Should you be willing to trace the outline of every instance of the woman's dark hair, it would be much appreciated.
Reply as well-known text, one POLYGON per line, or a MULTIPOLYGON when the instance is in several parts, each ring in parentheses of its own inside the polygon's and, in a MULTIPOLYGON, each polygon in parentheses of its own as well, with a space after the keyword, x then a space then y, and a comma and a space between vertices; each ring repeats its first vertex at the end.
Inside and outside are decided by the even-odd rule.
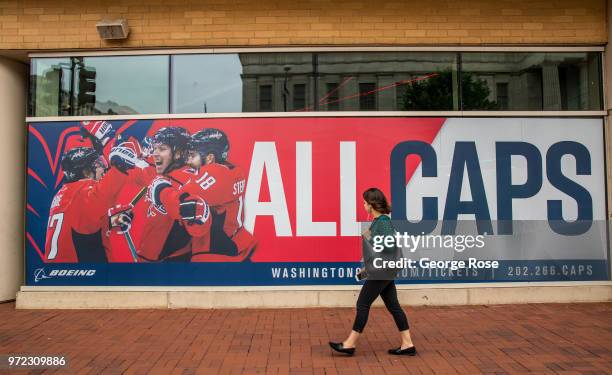
POLYGON ((391 211, 391 207, 388 202, 383 192, 377 188, 370 188, 363 192, 363 198, 367 203, 371 205, 373 209, 383 214, 389 214, 391 211))

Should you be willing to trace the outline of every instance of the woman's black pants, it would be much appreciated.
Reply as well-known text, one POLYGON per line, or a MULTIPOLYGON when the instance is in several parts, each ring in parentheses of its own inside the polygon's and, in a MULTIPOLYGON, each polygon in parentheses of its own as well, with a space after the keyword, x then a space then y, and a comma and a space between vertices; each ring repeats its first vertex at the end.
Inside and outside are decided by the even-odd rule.
POLYGON ((353 327, 353 330, 360 333, 362 332, 367 322, 370 308, 372 304, 380 294, 387 309, 391 313, 399 331, 409 330, 409 326, 407 318, 402 308, 399 303, 397 296, 397 292, 394 280, 366 280, 361 290, 357 301, 356 310, 356 315, 353 327))

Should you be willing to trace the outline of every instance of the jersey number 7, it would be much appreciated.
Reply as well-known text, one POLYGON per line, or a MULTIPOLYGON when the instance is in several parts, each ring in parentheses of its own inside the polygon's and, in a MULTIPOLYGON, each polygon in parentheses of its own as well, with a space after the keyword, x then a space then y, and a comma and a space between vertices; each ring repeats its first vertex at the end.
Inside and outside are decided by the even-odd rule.
POLYGON ((58 249, 58 241, 62 227, 64 217, 64 213, 57 213, 52 216, 49 221, 49 228, 54 228, 54 229, 51 241, 51 246, 50 251, 47 258, 50 260, 54 259, 57 255, 58 249))

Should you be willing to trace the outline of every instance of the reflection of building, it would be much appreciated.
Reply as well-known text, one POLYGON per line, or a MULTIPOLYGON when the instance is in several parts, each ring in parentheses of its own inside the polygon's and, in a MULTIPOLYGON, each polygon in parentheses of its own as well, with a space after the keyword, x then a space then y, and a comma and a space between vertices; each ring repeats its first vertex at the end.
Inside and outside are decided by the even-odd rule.
POLYGON ((398 82, 416 78, 432 72, 451 68, 455 58, 455 54, 399 53, 390 53, 366 53, 365 54, 323 53, 315 55, 302 53, 288 54, 240 54, 240 59, 243 66, 243 112, 282 111, 286 96, 288 111, 338 110, 343 111, 375 110, 392 111, 401 109, 405 85, 398 82), (285 79, 288 91, 284 93, 285 79), (287 72, 285 77, 285 68, 290 68, 287 72), (312 96, 316 91, 316 99, 312 96))
POLYGON ((287 111, 299 110, 311 105, 314 99, 306 95, 314 83, 312 72, 312 55, 299 53, 291 54, 267 54, 240 54, 240 59, 243 69, 242 78, 243 94, 243 112, 265 112, 283 111, 285 102, 287 100, 287 111), (285 71, 286 67, 291 69, 285 71), (296 102, 292 101, 297 97, 296 102), (285 92, 285 82, 287 87, 285 92))
MULTIPOLYGON (((388 111, 403 110, 403 98, 408 82, 432 73, 456 68, 456 55, 451 53, 385 53, 322 53, 314 55, 305 53, 283 54, 240 54, 240 60, 243 66, 243 112, 284 111, 286 106, 288 111, 311 111, 324 110, 356 111, 371 110, 388 111)), ((530 53, 465 53, 460 71, 472 73, 472 79, 484 82, 488 90, 488 100, 495 103, 499 110, 575 110, 600 107, 601 101, 598 82, 592 82, 592 77, 598 77, 599 62, 597 58, 590 58, 587 53, 562 54, 530 53)), ((459 110, 457 75, 453 75, 452 89, 453 105, 449 110, 459 110)))
POLYGON ((498 102, 500 109, 519 110, 576 110, 599 107, 601 102, 601 95, 598 82, 591 82, 590 77, 598 77, 599 62, 597 58, 589 58, 587 53, 556 54, 552 53, 503 54, 491 53, 474 53, 464 55, 462 67, 463 71, 472 72, 480 79, 485 81, 490 91, 489 100, 498 102))
POLYGON ((70 96, 70 91, 66 87, 66 80, 65 76, 70 74, 70 70, 66 71, 65 67, 59 65, 55 65, 44 71, 42 75, 38 75, 33 77, 32 87, 34 88, 31 99, 37 103, 37 111, 36 116, 49 116, 68 115, 70 96))

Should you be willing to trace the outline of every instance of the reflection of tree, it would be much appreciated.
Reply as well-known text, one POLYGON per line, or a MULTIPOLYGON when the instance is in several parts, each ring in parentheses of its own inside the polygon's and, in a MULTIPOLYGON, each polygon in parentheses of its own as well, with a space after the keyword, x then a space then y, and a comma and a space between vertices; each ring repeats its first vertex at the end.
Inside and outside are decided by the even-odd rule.
POLYGON ((488 100, 490 93, 489 87, 485 81, 473 76, 473 74, 466 72, 462 72, 461 74, 462 106, 464 110, 495 110, 499 109, 499 103, 488 100))
MULTIPOLYGON (((417 110, 421 111, 434 110, 453 110, 453 75, 451 70, 445 70, 430 78, 412 82, 407 85, 401 106, 401 110, 417 110)), ((475 79, 471 73, 461 72, 461 87, 462 93, 463 109, 494 110, 498 109, 497 103, 488 100, 490 91, 485 81, 475 79)))

